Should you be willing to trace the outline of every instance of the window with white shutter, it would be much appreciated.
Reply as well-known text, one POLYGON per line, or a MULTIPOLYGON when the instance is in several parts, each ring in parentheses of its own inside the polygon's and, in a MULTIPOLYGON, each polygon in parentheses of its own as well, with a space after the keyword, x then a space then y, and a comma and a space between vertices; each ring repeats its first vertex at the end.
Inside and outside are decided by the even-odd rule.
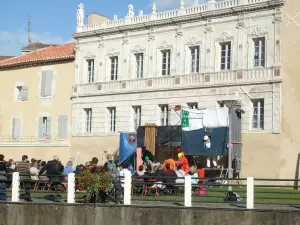
POLYGON ((67 139, 68 135, 68 116, 66 115, 60 115, 58 116, 57 133, 57 138, 60 139, 67 139))
POLYGON ((41 139, 47 139, 51 138, 51 117, 39 117, 38 126, 38 138, 41 139))
POLYGON ((88 65, 88 83, 93 83, 94 81, 94 59, 90 60, 87 61, 88 65))
POLYGON ((16 140, 20 139, 21 125, 21 118, 13 118, 12 125, 12 139, 16 140))
POLYGON ((142 53, 137 53, 139 54, 135 54, 136 62, 136 74, 137 78, 143 78, 143 62, 144 54, 142 53))
POLYGON ((190 109, 198 109, 198 103, 189 103, 187 104, 190 109))
POLYGON ((20 102, 20 101, 24 101, 28 100, 28 86, 26 85, 22 86, 18 86, 16 87, 15 96, 15 101, 20 102))
POLYGON ((199 73, 200 69, 200 46, 192 46, 194 47, 190 47, 191 57, 191 64, 190 69, 191 67, 191 73, 199 73))
POLYGON ((48 70, 46 71, 42 71, 41 78, 41 97, 47 97, 52 96, 52 88, 53 76, 53 72, 52 70, 48 70))
POLYGON ((90 133, 92 132, 92 109, 90 108, 86 108, 84 109, 85 115, 85 132, 90 133))
POLYGON ((264 67, 265 65, 265 39, 264 37, 262 38, 257 38, 253 39, 254 45, 254 67, 264 67))
POLYGON ((170 75, 171 63, 171 50, 163 50, 162 52, 161 50, 162 56, 162 75, 170 75))
POLYGON ((168 112, 169 106, 167 105, 160 105, 160 125, 163 126, 168 126, 169 120, 168 122, 169 118, 168 112))
POLYGON ((221 70, 230 70, 231 68, 231 42, 225 42, 220 44, 221 46, 221 70))
POLYGON ((110 58, 111 62, 111 80, 117 80, 118 78, 118 56, 115 56, 110 58))
POLYGON ((108 108, 109 115, 108 116, 108 128, 109 132, 115 132, 116 124, 116 109, 115 107, 112 107, 108 108))
POLYGON ((133 122, 134 129, 137 130, 140 125, 141 127, 141 106, 133 106, 134 113, 133 122))
POLYGON ((252 100, 253 105, 252 122, 252 128, 255 129, 259 129, 263 130, 264 128, 264 99, 255 99, 257 100, 252 100))

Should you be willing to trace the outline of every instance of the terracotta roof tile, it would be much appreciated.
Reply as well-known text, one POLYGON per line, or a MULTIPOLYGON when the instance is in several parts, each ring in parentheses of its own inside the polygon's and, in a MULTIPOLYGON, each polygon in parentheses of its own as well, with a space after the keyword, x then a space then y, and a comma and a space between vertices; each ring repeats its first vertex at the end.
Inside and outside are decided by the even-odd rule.
POLYGON ((0 61, 1 61, 15 57, 13 56, 0 56, 0 61))
POLYGON ((67 44, 60 45, 54 46, 52 46, 40 49, 26 54, 1 61, 0 62, 0 68, 14 67, 43 62, 59 61, 69 59, 74 59, 75 57, 74 46, 75 48, 75 43, 71 43, 67 44))
POLYGON ((39 49, 52 46, 57 46, 53 44, 46 44, 38 42, 35 43, 33 43, 23 48, 24 49, 39 49))

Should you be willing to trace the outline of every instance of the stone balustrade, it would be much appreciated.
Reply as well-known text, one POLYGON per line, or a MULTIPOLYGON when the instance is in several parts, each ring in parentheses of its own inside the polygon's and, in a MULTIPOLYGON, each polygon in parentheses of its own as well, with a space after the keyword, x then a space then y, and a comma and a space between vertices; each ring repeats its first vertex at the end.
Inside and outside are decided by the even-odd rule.
POLYGON ((73 88, 73 96, 103 95, 117 93, 145 92, 150 91, 156 91, 168 89, 183 89, 201 87, 226 86, 233 85, 258 83, 281 82, 280 72, 280 68, 260 68, 258 69, 236 71, 228 71, 211 73, 170 76, 165 76, 150 78, 127 80, 114 81, 74 85, 73 88))
POLYGON ((208 4, 199 5, 195 5, 195 6, 183 9, 177 9, 175 10, 156 13, 157 12, 147 15, 136 16, 130 17, 126 17, 125 19, 121 19, 113 20, 97 24, 87 24, 82 26, 78 29, 78 33, 91 31, 110 28, 136 24, 149 22, 157 20, 161 20, 173 18, 179 16, 198 14, 201 13, 214 10, 221 10, 234 7, 238 7, 247 5, 251 5, 260 3, 267 2, 273 3, 283 1, 281 0, 223 0, 225 1, 211 2, 206 3, 208 4))

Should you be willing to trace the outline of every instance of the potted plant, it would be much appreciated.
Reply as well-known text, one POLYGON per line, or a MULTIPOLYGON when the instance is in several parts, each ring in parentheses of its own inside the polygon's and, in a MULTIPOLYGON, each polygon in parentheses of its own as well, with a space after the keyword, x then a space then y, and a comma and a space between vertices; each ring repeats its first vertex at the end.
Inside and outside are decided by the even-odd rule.
POLYGON ((94 203, 100 198, 101 202, 105 202, 106 198, 106 190, 112 188, 112 183, 113 179, 111 173, 102 171, 101 168, 97 168, 94 172, 89 171, 91 170, 86 170, 82 173, 82 177, 79 182, 85 194, 85 199, 87 202, 94 203))

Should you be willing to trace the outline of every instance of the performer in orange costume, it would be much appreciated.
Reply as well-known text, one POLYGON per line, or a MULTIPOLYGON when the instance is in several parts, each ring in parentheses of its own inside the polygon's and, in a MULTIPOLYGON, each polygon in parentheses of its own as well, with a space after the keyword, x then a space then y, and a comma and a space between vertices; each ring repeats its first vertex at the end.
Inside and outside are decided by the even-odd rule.
POLYGON ((178 165, 182 166, 182 168, 185 172, 187 175, 188 173, 190 170, 190 169, 187 158, 183 155, 185 154, 181 152, 181 153, 178 154, 179 161, 176 162, 176 165, 178 165))
POLYGON ((166 164, 170 164, 170 169, 173 170, 174 170, 175 166, 175 161, 172 159, 167 159, 169 160, 165 160, 163 166, 163 170, 166 171, 167 169, 166 168, 166 164))

